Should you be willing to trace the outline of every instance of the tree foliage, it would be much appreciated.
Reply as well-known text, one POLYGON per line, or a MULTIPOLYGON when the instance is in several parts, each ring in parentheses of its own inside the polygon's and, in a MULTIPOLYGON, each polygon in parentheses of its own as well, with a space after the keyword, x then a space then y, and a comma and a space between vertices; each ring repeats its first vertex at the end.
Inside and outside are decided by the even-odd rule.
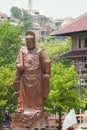
POLYGON ((14 95, 13 82, 15 75, 15 69, 14 65, 6 65, 8 66, 4 66, 0 67, 0 120, 3 120, 4 119, 4 115, 2 114, 2 110, 4 113, 5 108, 8 107, 11 112, 14 111, 14 110, 16 106, 17 102, 14 95))
POLYGON ((63 113, 64 111, 66 112, 70 110, 70 109, 74 107, 74 108, 78 110, 79 106, 80 108, 82 104, 80 104, 80 98, 78 90, 78 80, 76 76, 76 73, 74 69, 74 66, 70 67, 71 68, 66 68, 63 64, 59 63, 58 65, 52 67, 52 75, 53 77, 51 79, 51 86, 50 86, 51 88, 48 101, 48 106, 50 107, 48 107, 51 112, 54 112, 54 106, 57 113, 60 109, 63 113))
POLYGON ((16 57, 18 49, 19 49, 21 42, 21 40, 19 36, 21 35, 23 28, 21 27, 16 26, 12 25, 8 22, 4 22, 6 23, 1 23, 0 26, 0 66, 5 65, 11 63, 13 63, 16 57))
MULTIPOLYGON (((0 76, 0 106, 1 104, 3 108, 4 105, 8 105, 10 107, 13 102, 14 98, 13 100, 14 95, 12 94, 13 92, 14 91, 12 85, 13 87, 13 81, 15 77, 15 69, 14 64, 10 64, 5 66, 0 67, 0 73, 1 71, 0 76), (3 106, 1 103, 2 101, 4 104, 3 106)), ((1 109, 1 105, 0 107, 1 109)))
POLYGON ((12 85, 15 73, 15 69, 14 62, 16 58, 18 51, 19 48, 22 43, 21 42, 20 37, 19 37, 22 32, 23 28, 22 27, 18 27, 10 24, 9 22, 4 22, 6 23, 1 23, 0 26, 0 112, 1 112, 3 108, 4 110, 6 106, 9 106, 9 108, 14 109, 15 107, 16 101, 13 95, 14 91, 13 89, 13 85, 12 85))
POLYGON ((23 24, 25 31, 32 29, 32 21, 31 16, 28 11, 27 11, 23 9, 21 9, 17 7, 12 7, 10 10, 12 18, 13 17, 19 19, 23 22, 23 24))
POLYGON ((66 44, 62 44, 57 42, 53 44, 54 43, 47 43, 43 44, 37 43, 38 46, 41 47, 46 50, 46 52, 49 56, 51 60, 52 64, 58 64, 61 60, 61 62, 69 67, 71 66, 71 60, 63 59, 63 60, 59 58, 60 55, 68 51, 70 51, 71 47, 70 42, 70 38, 68 38, 66 44))
POLYGON ((22 18, 22 14, 21 9, 20 9, 17 7, 13 7, 10 9, 11 15, 11 16, 15 18, 20 19, 22 18))
POLYGON ((32 29, 32 24, 31 15, 29 13, 28 14, 26 10, 22 10, 23 14, 22 17, 23 23, 25 30, 26 31, 32 29))

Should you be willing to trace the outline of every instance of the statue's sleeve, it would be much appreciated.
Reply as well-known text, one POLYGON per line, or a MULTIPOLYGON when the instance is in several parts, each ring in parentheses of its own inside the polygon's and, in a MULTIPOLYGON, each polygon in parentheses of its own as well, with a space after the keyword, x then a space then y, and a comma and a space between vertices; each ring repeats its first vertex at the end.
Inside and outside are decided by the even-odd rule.
POLYGON ((50 75, 51 73, 51 61, 49 57, 45 52, 44 49, 41 53, 40 57, 41 61, 41 66, 43 73, 43 74, 47 74, 50 75))
POLYGON ((23 51, 22 47, 19 51, 16 61, 17 74, 17 76, 20 76, 23 72, 23 51))
POLYGON ((20 48, 16 61, 16 67, 20 69, 22 66, 23 68, 23 54, 20 48))
MULTIPOLYGON (((51 73, 51 61, 49 57, 45 52, 46 51, 42 51, 40 57, 41 63, 42 73, 44 74, 48 74, 50 77, 51 73)), ((43 98, 44 102, 46 100, 49 94, 50 88, 50 78, 42 78, 42 86, 43 98)))
POLYGON ((23 72, 21 69, 23 65, 23 61, 22 52, 20 48, 16 61, 16 66, 17 70, 16 73, 16 77, 14 81, 13 82, 13 86, 15 91, 15 95, 18 100, 19 95, 20 85, 21 76, 23 72))

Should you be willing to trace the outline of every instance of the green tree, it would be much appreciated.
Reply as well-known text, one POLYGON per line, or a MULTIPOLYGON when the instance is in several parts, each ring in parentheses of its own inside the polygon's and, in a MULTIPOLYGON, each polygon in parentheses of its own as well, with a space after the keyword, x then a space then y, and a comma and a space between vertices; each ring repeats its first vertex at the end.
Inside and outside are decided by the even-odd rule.
POLYGON ((4 117, 2 112, 5 108, 7 106, 12 109, 14 109, 16 102, 16 101, 13 95, 13 91, 14 91, 12 86, 14 74, 14 70, 16 70, 12 68, 13 65, 11 67, 10 63, 14 64, 13 63, 16 58, 17 52, 20 46, 21 42, 20 38, 19 37, 23 30, 23 27, 19 27, 12 25, 8 22, 5 22, 0 24, 0 130, 2 129, 2 123, 3 117, 4 117))
POLYGON ((13 7, 10 9, 11 15, 11 16, 15 18, 20 19, 22 18, 22 13, 21 9, 20 9, 17 7, 13 7))
POLYGON ((70 38, 68 38, 66 43, 65 44, 57 43, 59 42, 55 43, 44 43, 46 44, 37 43, 38 46, 44 48, 45 49, 47 53, 50 57, 52 64, 56 64, 55 65, 59 63, 57 62, 61 62, 60 61, 68 67, 72 66, 71 65, 71 60, 69 59, 70 60, 66 59, 60 59, 59 56, 67 51, 70 51, 71 48, 70 45, 71 42, 69 41, 71 41, 70 38))
POLYGON ((15 109, 14 108, 13 104, 15 103, 15 99, 13 94, 14 92, 13 85, 13 81, 15 77, 15 73, 16 75, 15 70, 15 65, 13 64, 8 64, 8 65, 0 67, 0 105, 3 107, 0 107, 1 108, 5 109, 3 108, 7 106, 11 109, 15 109), (1 102, 3 102, 4 100, 4 105, 1 104, 1 102))
POLYGON ((47 105, 46 109, 47 109, 49 113, 57 113, 55 112, 59 113, 59 124, 61 124, 61 117, 63 112, 68 112, 71 108, 75 108, 77 110, 82 107, 84 107, 84 103, 80 102, 80 98, 78 90, 78 80, 76 76, 76 73, 74 69, 74 66, 69 67, 71 68, 65 68, 67 67, 60 63, 55 66, 52 66, 52 76, 50 84, 51 89, 50 92, 48 100, 46 105, 47 105))
MULTIPOLYGON (((12 25, 8 22, 5 22, 0 24, 0 122, 1 120, 0 125, 3 123, 1 123, 3 119, 3 115, 2 112, 5 108, 7 106, 12 110, 16 109, 15 108, 16 102, 14 95, 13 96, 14 91, 13 87, 12 83, 13 85, 13 80, 15 76, 15 69, 14 64, 13 64, 15 60, 18 53, 17 53, 19 48, 22 43, 21 42, 20 36, 23 30, 23 27, 19 27, 12 25)), ((2 129, 3 128, 0 128, 1 129, 0 130, 2 129)), ((0 126, 1 127, 3 127, 1 126, 0 126)))
POLYGON ((15 109, 17 102, 15 98, 13 93, 14 93, 13 85, 13 81, 15 76, 15 69, 14 65, 5 65, 7 66, 2 67, 4 66, 0 67, 0 130, 2 130, 2 122, 4 119, 4 113, 1 112, 4 112, 6 107, 8 107, 10 111, 13 111, 15 109))
POLYGON ((18 50, 21 44, 21 40, 19 36, 20 36, 23 30, 23 27, 19 27, 14 25, 12 25, 8 22, 7 22, 0 24, 0 66, 5 65, 11 63, 13 63, 16 58, 18 50))
POLYGON ((12 70, 16 70, 12 68, 14 62, 16 58, 18 51, 19 48, 21 44, 21 41, 19 37, 22 32, 23 28, 22 27, 18 27, 10 24, 9 22, 4 22, 6 23, 0 24, 0 33, 1 31, 0 36, 0 67, 1 65, 0 70, 0 89, 3 91, 0 91, 0 94, 2 98, 0 98, 2 102, 0 102, 0 105, 3 107, 2 103, 4 103, 4 105, 6 105, 5 103, 11 104, 12 98, 13 97, 12 94, 13 89, 11 89, 12 87, 12 79, 13 81, 12 77, 14 76, 14 71, 12 70), (2 97, 4 100, 3 102, 2 97), (3 93, 3 96, 2 95, 3 93))
POLYGON ((26 31, 30 29, 32 29, 32 21, 31 16, 26 10, 22 10, 23 13, 22 18, 25 30, 26 31))
POLYGON ((21 10, 20 8, 16 7, 12 7, 10 10, 12 18, 13 17, 19 19, 22 21, 23 21, 23 25, 25 30, 26 31, 30 29, 32 29, 32 20, 31 16, 28 11, 27 11, 23 9, 21 10))

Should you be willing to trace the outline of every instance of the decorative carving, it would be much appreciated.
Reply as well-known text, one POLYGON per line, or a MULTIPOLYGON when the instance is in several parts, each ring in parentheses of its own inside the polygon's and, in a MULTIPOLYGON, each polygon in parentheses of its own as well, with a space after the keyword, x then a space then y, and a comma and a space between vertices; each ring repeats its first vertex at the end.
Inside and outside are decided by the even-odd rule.
POLYGON ((14 113, 12 118, 13 122, 13 126, 11 127, 15 127, 16 126, 18 128, 23 128, 29 126, 31 128, 38 127, 36 128, 41 128, 42 127, 43 128, 47 126, 45 125, 49 125, 48 122, 48 118, 47 114, 46 114, 42 112, 43 113, 38 113, 38 112, 34 114, 30 115, 31 114, 25 114, 21 112, 17 112, 15 113, 14 113))

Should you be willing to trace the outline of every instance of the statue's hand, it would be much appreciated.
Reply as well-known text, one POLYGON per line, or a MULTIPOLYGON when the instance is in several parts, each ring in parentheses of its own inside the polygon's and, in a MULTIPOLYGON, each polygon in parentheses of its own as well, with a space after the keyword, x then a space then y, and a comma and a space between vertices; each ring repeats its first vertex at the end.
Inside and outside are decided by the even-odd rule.
POLYGON ((17 64, 17 69, 18 67, 19 71, 24 71, 25 69, 25 67, 20 65, 21 64, 17 64))
POLYGON ((43 77, 44 78, 50 78, 52 76, 48 74, 44 74, 43 77))

